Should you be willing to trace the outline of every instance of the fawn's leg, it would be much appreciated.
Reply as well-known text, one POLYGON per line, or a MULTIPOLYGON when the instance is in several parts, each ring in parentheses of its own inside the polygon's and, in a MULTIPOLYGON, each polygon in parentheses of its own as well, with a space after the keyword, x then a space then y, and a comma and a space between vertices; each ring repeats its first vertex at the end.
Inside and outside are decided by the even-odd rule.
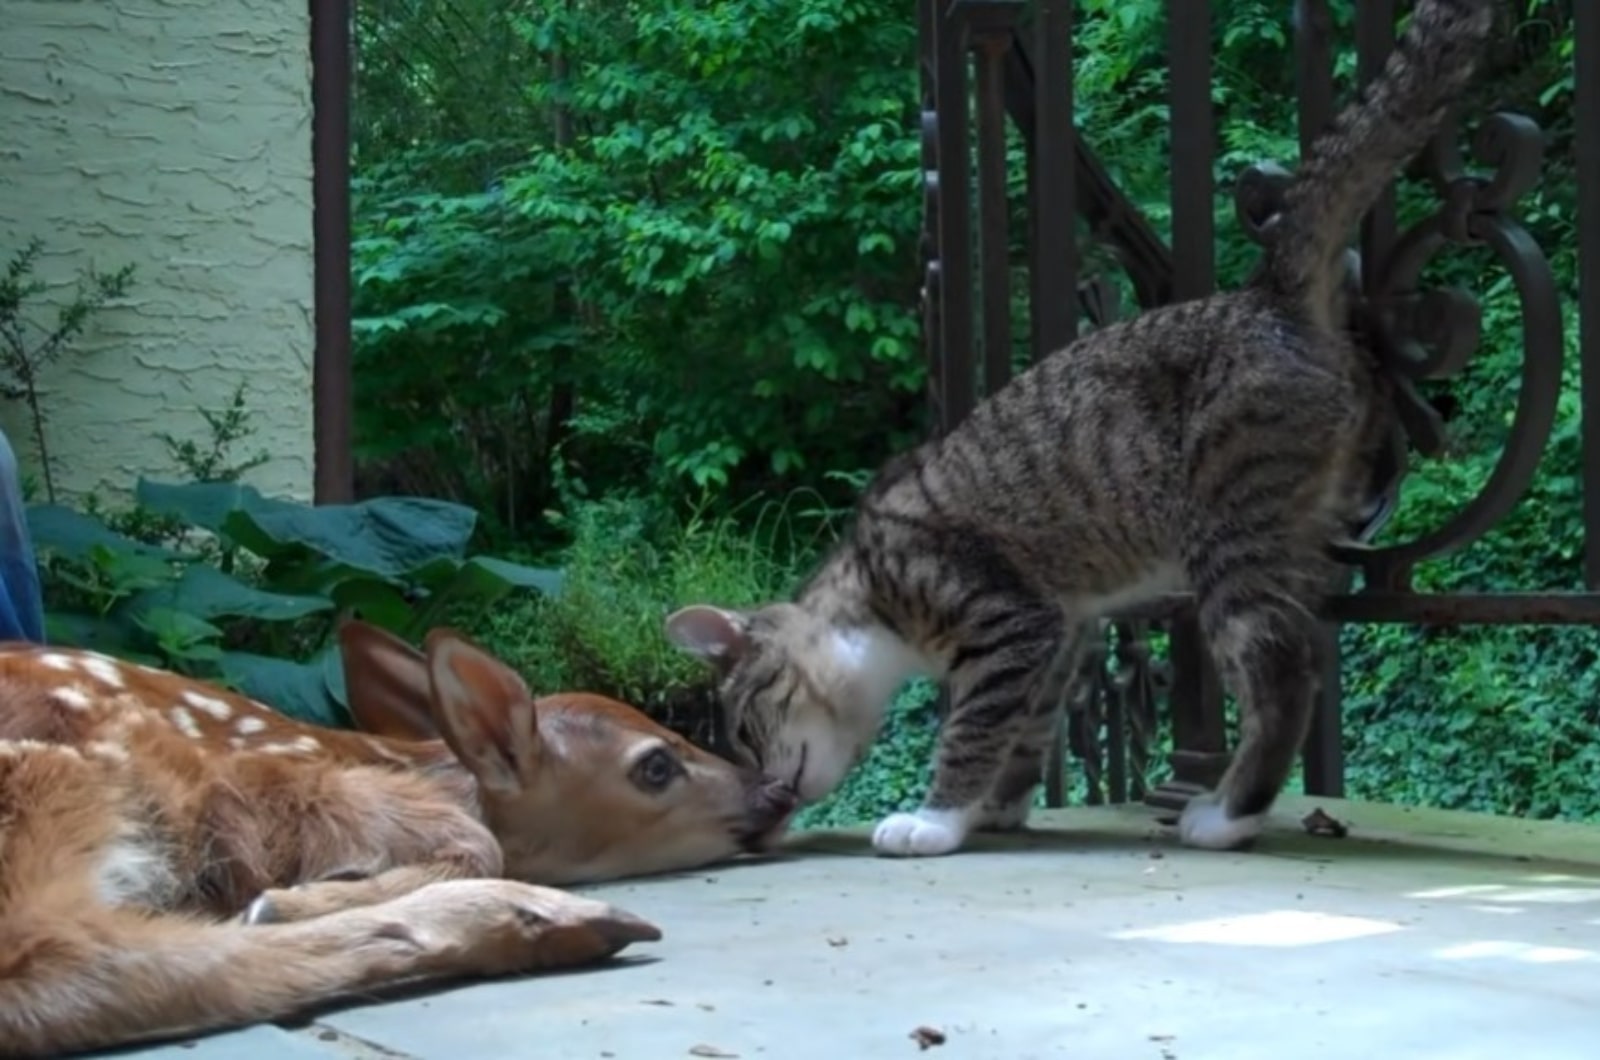
POLYGON ((248 927, 235 922, 214 923, 100 907, 13 907, 0 916, 0 1056, 31 1057, 197 1033, 299 1015, 326 1003, 393 985, 574 966, 606 959, 631 943, 659 939, 656 927, 606 903, 504 879, 434 883, 384 904, 332 913, 305 922, 248 927))
POLYGON ((358 869, 342 872, 292 887, 267 890, 248 905, 240 919, 248 925, 260 925, 308 920, 344 910, 370 906, 398 898, 431 884, 447 881, 499 877, 503 865, 499 850, 496 846, 491 852, 464 850, 453 855, 442 855, 421 863, 391 868, 366 877, 358 869))
POLYGON ((504 858, 498 842, 486 826, 460 808, 443 802, 432 785, 419 785, 415 777, 366 770, 339 778, 327 802, 350 809, 307 824, 296 838, 304 850, 315 852, 304 865, 308 877, 294 886, 265 890, 242 914, 246 923, 261 924, 303 920, 391 900, 438 881, 500 877, 504 858))

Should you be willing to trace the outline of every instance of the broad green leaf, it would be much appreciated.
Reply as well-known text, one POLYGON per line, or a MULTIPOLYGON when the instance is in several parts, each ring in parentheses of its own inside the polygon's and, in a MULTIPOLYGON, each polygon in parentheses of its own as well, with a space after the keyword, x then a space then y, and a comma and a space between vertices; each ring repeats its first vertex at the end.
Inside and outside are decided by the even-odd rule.
POLYGON ((223 529, 246 547, 270 558, 306 548, 328 559, 394 581, 441 557, 461 558, 476 525, 477 513, 464 506, 431 499, 382 497, 347 505, 308 506, 270 499, 257 500, 228 515, 223 529))
POLYGON ((233 482, 207 482, 169 483, 140 478, 136 488, 136 498, 139 504, 153 513, 178 517, 189 525, 220 534, 228 514, 262 499, 262 495, 250 485, 233 482))
POLYGON ((333 600, 341 611, 349 610, 362 620, 391 632, 399 633, 409 628, 414 606, 401 591, 388 582, 369 576, 347 578, 331 589, 333 600))
POLYGON ((327 650, 306 663, 237 651, 224 652, 218 661, 219 671, 241 692, 296 720, 337 728, 350 728, 348 715, 330 693, 326 678, 327 650))
POLYGON ((489 556, 478 555, 468 560, 466 566, 480 568, 489 574, 503 581, 512 588, 531 589, 547 596, 560 596, 564 582, 564 572, 556 568, 536 568, 489 556))
POLYGON ((533 590, 548 595, 559 594, 562 582, 562 573, 555 570, 528 567, 492 557, 476 556, 457 566, 448 579, 439 583, 423 606, 416 611, 408 625, 407 634, 413 638, 422 636, 450 603, 467 602, 486 605, 517 589, 533 590))
POLYGON ((64 506, 47 504, 30 506, 26 512, 29 530, 37 551, 43 554, 53 554, 72 561, 83 563, 91 562, 94 549, 99 546, 114 552, 171 560, 183 558, 180 554, 168 549, 132 539, 112 531, 97 519, 64 506))
POLYGON ((184 611, 163 607, 151 607, 131 614, 132 621, 160 641, 165 648, 187 645, 210 639, 220 639, 223 635, 223 630, 199 617, 184 611))
POLYGON ((45 635, 47 643, 86 649, 151 665, 158 665, 156 657, 138 651, 135 646, 135 638, 138 634, 137 628, 125 618, 116 614, 106 618, 74 612, 46 611, 45 616, 45 635))
POLYGON ((89 563, 104 583, 103 587, 121 595, 166 584, 176 577, 173 564, 160 557, 118 550, 100 542, 90 547, 89 563))
POLYGON ((348 712, 349 702, 341 652, 336 647, 321 654, 322 664, 322 678, 326 692, 344 711, 348 712))
POLYGON ((142 594, 129 603, 130 609, 137 613, 155 609, 168 609, 186 612, 200 618, 211 619, 225 617, 249 618, 271 622, 291 621, 331 609, 335 604, 325 597, 273 592, 250 586, 208 565, 196 564, 187 568, 177 581, 142 594))

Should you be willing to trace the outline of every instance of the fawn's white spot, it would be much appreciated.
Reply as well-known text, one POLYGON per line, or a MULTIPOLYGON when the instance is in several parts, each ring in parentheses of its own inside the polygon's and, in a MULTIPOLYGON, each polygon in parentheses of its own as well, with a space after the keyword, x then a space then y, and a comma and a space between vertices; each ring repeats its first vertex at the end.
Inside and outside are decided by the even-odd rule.
POLYGON ((97 680, 115 689, 122 689, 125 684, 121 666, 107 657, 87 653, 79 658, 79 663, 83 670, 97 680))
POLYGON ((286 742, 263 744, 255 749, 263 753, 280 754, 313 753, 320 750, 322 745, 313 737, 302 735, 286 742))
POLYGON ((114 743, 98 740, 86 744, 84 750, 89 754, 95 757, 112 761, 118 764, 127 764, 130 760, 130 756, 124 748, 114 743))
POLYGON ((68 745, 47 743, 37 740, 21 739, 19 740, 0 740, 0 759, 12 759, 34 754, 55 755, 76 759, 82 757, 76 748, 68 745))
POLYGON ((169 712, 169 719, 175 728, 185 735, 193 739, 200 739, 202 735, 201 729, 192 714, 183 707, 173 707, 169 712))
POLYGON ((225 701, 218 698, 189 690, 185 690, 181 696, 185 703, 192 707, 205 713, 219 722, 227 722, 232 716, 232 707, 225 701))
POLYGON ((93 699, 81 689, 73 686, 62 686, 50 692, 50 699, 57 704, 68 709, 79 711, 87 711, 93 706, 93 699))
POLYGON ((60 671, 70 671, 74 669, 74 659, 64 654, 52 652, 47 652, 39 655, 38 660, 40 664, 48 668, 60 671))
POLYGON ((235 729, 241 736, 259 733, 265 730, 266 722, 257 716, 247 715, 239 718, 235 724, 235 729))

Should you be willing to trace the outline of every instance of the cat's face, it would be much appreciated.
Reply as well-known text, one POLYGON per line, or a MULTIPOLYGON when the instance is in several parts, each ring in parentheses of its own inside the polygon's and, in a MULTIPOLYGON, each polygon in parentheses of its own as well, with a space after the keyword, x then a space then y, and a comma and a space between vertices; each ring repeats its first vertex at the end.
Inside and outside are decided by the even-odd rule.
POLYGON ((731 744, 744 763, 790 785, 804 804, 818 801, 833 791, 864 755, 882 721, 856 710, 848 657, 841 660, 835 634, 793 604, 776 604, 743 613, 702 605, 682 609, 667 618, 666 634, 675 645, 711 663, 718 673, 718 695, 731 744))

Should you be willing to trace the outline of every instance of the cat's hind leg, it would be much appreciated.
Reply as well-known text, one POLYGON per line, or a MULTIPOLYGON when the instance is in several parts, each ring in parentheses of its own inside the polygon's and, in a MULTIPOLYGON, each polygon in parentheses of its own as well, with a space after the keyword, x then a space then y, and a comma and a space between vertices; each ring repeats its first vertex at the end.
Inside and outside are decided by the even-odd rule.
POLYGON ((1202 591, 1198 618, 1224 684, 1239 704, 1239 742, 1228 767, 1214 791, 1192 798, 1179 819, 1179 833, 1184 844, 1207 849, 1238 849, 1251 843, 1261 832, 1267 814, 1286 783, 1307 732, 1319 686, 1316 619, 1301 568, 1276 571, 1265 558, 1256 569, 1202 591))

